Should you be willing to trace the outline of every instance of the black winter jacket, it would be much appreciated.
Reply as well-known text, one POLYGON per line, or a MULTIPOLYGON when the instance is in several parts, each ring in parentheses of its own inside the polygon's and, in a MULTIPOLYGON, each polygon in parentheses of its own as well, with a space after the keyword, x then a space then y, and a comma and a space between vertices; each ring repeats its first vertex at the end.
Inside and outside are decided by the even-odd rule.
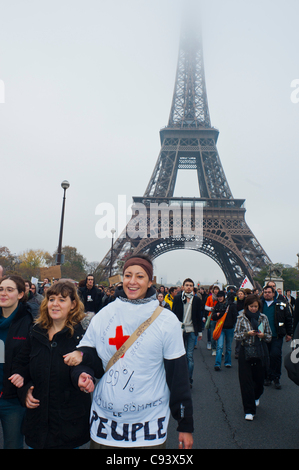
POLYGON ((225 314, 227 307, 229 307, 228 313, 225 320, 223 325, 223 329, 231 329, 235 326, 238 314, 236 306, 234 303, 229 304, 226 302, 219 303, 218 301, 215 306, 214 311, 212 315, 212 319, 213 321, 217 321, 221 319, 224 314, 225 314), (219 317, 217 314, 220 312, 220 313, 219 317))
MULTIPOLYGON (((202 333, 202 302, 200 298, 194 295, 192 305, 192 321, 195 334, 197 336, 199 332, 202 333)), ((182 298, 182 294, 180 293, 174 297, 173 305, 172 310, 177 317, 180 322, 183 322, 184 312, 184 305, 182 298)), ((183 301, 185 302, 188 300, 183 301)))
MULTIPOLYGON (((287 303, 284 299, 276 298, 278 299, 274 299, 275 307, 275 324, 277 332, 278 337, 281 338, 287 335, 292 337, 293 333, 293 321, 291 312, 289 307, 287 303)), ((261 300, 262 304, 262 313, 263 309, 265 300, 262 296, 261 300)))
MULTIPOLYGON (((66 328, 54 335, 50 342, 47 332, 38 325, 32 327, 27 343, 13 363, 13 373, 18 373, 24 377, 25 381, 24 387, 19 390, 20 401, 25 406, 26 395, 29 388, 34 385, 33 396, 41 402, 37 409, 27 409, 23 428, 26 444, 35 449, 70 449, 78 447, 89 441, 89 418, 91 402, 90 395, 82 392, 74 387, 71 380, 71 368, 64 363, 63 355, 74 351, 84 334, 82 326, 78 323, 72 337, 68 328, 66 328)), ((99 374, 103 372, 100 360, 98 358, 99 374)))
POLYGON ((33 321, 32 307, 27 303, 19 302, 18 310, 9 328, 8 334, 5 343, 5 362, 3 368, 3 391, 2 398, 7 400, 17 398, 17 389, 8 379, 12 374, 12 365, 13 361, 24 345, 29 335, 30 326, 31 328, 33 321))
POLYGON ((77 290, 81 299, 84 305, 85 311, 86 312, 91 312, 98 313, 100 309, 101 311, 102 305, 102 294, 100 290, 94 286, 90 289, 89 290, 86 286, 77 290))

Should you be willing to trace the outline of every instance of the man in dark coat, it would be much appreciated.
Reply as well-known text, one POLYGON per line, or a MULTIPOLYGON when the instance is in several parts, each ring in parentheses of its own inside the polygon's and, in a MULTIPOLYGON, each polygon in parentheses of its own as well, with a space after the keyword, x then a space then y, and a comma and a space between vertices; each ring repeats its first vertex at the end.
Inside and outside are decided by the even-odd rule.
POLYGON ((193 356, 196 340, 200 340, 202 337, 202 303, 199 297, 195 296, 193 292, 194 286, 194 282, 189 278, 183 282, 183 291, 174 298, 172 310, 182 324, 183 333, 188 365, 190 386, 192 388, 193 379, 194 361, 193 356))
POLYGON ((282 361, 282 352, 283 338, 285 337, 287 342, 291 341, 293 332, 292 318, 289 307, 286 302, 277 297, 274 288, 268 285, 264 289, 262 299, 261 297, 262 305, 262 313, 266 315, 268 319, 272 333, 272 341, 268 345, 270 357, 270 366, 267 372, 267 378, 265 382, 265 385, 269 386, 273 380, 276 389, 281 389, 280 381, 282 361))
POLYGON ((85 312, 92 312, 97 313, 102 307, 102 294, 100 290, 94 285, 94 275, 89 274, 86 279, 86 284, 84 288, 79 288, 78 292, 84 305, 85 312))

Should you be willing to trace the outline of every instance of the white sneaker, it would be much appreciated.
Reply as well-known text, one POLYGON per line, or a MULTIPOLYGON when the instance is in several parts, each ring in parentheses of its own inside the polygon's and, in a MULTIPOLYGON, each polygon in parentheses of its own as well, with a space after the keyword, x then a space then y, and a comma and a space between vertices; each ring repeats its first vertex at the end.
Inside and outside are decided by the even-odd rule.
POLYGON ((246 414, 245 416, 245 420, 249 421, 253 421, 254 415, 250 414, 246 414))
POLYGON ((212 356, 216 356, 216 350, 213 350, 212 352, 212 356))
POLYGON ((260 404, 260 401, 259 400, 255 400, 255 404, 257 408, 260 404))
POLYGON ((207 349, 210 350, 211 350, 211 342, 208 342, 207 345, 207 349))

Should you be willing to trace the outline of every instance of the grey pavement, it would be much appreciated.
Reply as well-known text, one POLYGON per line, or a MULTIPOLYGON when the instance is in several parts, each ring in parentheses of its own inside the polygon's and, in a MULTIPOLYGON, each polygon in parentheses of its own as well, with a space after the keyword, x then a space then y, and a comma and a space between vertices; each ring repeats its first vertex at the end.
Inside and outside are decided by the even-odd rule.
MULTIPOLYGON (((233 342, 232 369, 227 369, 223 366, 220 372, 214 371, 215 357, 211 357, 211 351, 206 350, 206 331, 204 337, 194 352, 195 363, 194 380, 192 391, 195 427, 194 438, 194 449, 295 449, 299 447, 299 387, 289 380, 284 366, 282 367, 281 390, 275 390, 274 386, 266 387, 260 401, 260 405, 257 409, 257 414, 252 422, 245 421, 238 378, 238 361, 234 359, 234 352, 235 342, 233 342)), ((170 422, 168 447, 174 449, 177 445, 175 422, 170 422)), ((283 357, 288 353, 291 343, 284 343, 283 350, 283 357)))

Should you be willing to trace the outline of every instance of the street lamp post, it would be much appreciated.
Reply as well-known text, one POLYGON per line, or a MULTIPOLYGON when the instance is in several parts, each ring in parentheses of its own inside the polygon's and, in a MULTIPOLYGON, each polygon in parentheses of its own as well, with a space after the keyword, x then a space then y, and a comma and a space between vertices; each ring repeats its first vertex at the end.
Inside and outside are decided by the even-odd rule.
POLYGON ((66 194, 66 190, 70 187, 70 183, 68 181, 64 180, 61 184, 61 188, 62 187, 64 191, 62 207, 61 221, 60 226, 60 230, 58 248, 57 256, 56 261, 56 265, 61 265, 62 251, 62 246, 63 228, 64 220, 65 206, 66 194))
POLYGON ((114 239, 114 235, 116 232, 116 230, 115 229, 111 229, 112 239, 111 245, 111 249, 110 266, 110 275, 109 277, 113 276, 112 275, 113 256, 113 247, 114 239))

